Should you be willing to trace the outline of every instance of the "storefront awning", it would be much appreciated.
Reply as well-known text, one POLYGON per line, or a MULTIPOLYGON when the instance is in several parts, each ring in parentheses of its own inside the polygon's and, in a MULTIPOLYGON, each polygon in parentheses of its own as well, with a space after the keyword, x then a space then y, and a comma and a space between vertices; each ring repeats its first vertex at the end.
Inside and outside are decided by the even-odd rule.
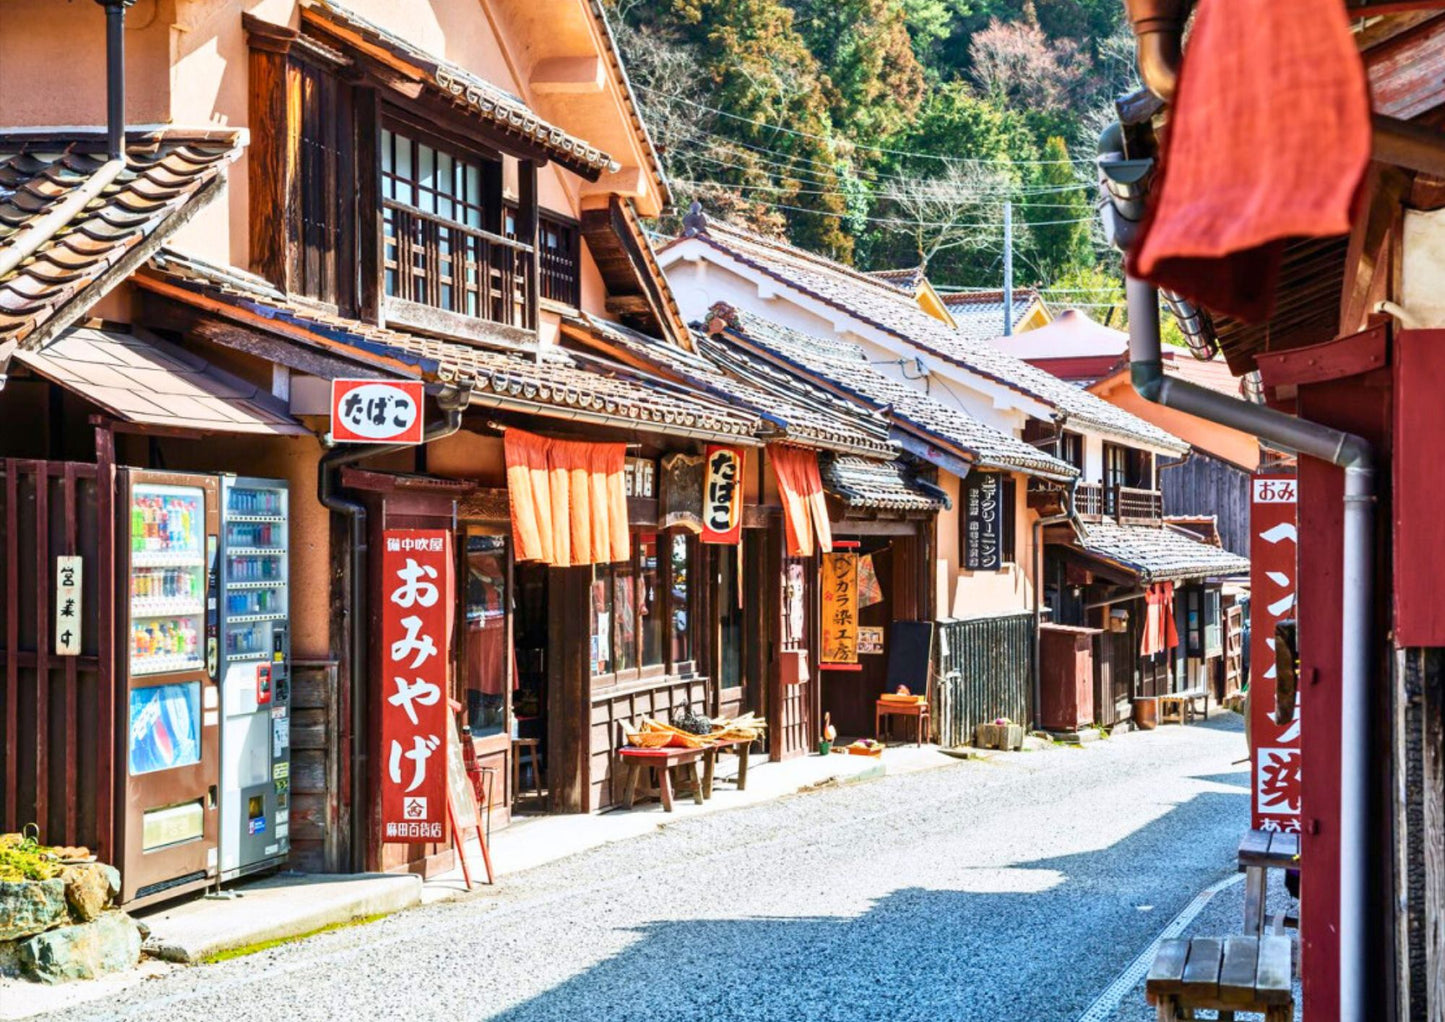
POLYGON ((1168 525, 1125 525, 1107 522, 1082 524, 1076 543, 1083 553, 1129 575, 1137 577, 1142 584, 1164 581, 1182 581, 1249 574, 1250 561, 1224 549, 1195 539, 1168 525))
POLYGON ((69 329, 39 351, 17 350, 13 360, 132 424, 197 432, 263 435, 309 435, 310 431, 289 416, 285 404, 255 385, 216 368, 190 352, 158 339, 143 339, 117 331, 86 327, 69 329))
POLYGON ((950 507, 946 492, 919 479, 900 461, 883 461, 850 456, 820 458, 821 479, 826 490, 844 502, 851 509, 905 512, 935 512, 950 507))

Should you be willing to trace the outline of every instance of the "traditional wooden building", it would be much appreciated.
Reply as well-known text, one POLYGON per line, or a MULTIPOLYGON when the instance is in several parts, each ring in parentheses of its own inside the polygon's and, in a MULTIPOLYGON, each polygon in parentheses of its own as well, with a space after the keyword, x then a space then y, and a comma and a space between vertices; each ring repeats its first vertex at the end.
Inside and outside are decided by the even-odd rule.
MULTIPOLYGON (((207 643, 267 665, 250 701, 274 698, 272 735, 287 748, 263 786, 271 857, 305 870, 436 869, 452 861, 438 834, 397 841, 382 828, 383 718, 394 703, 378 679, 396 645, 384 646, 383 555, 402 534, 392 530, 428 529, 454 550, 446 690, 485 770, 494 826, 517 810, 588 812, 613 802, 612 755, 620 724, 678 708, 718 712, 746 703, 769 715, 775 756, 801 751, 817 740, 806 687, 768 688, 763 666, 744 670, 817 627, 782 538, 796 531, 798 507, 824 506, 821 481, 802 496, 779 462, 817 481, 819 452, 852 513, 927 517, 945 500, 896 463, 899 451, 881 417, 853 407, 813 408, 814 397, 776 374, 753 373, 743 393, 712 379, 648 369, 620 350, 561 345, 564 331, 642 338, 674 360, 694 359, 694 343, 640 227, 670 199, 600 7, 588 0, 551 0, 543 5, 299 0, 248 11, 249 4, 159 5, 122 34, 109 86, 126 123, 231 126, 55 129, 56 124, 98 124, 106 107, 106 82, 84 76, 60 94, 7 87, 0 96, 0 679, 3 679, 5 782, 0 827, 37 823, 43 841, 93 846, 107 860, 127 865, 126 901, 171 897, 216 881, 218 812, 206 793, 227 742, 215 739, 234 688, 207 663, 207 643), (238 618, 287 634, 286 644, 230 651, 203 616, 131 627, 136 601, 201 605, 176 567, 159 593, 145 592, 129 569, 195 531, 201 567, 208 524, 150 505, 124 508, 132 478, 184 486, 187 511, 211 513, 236 476, 265 477, 272 497, 247 497, 238 533, 267 548, 226 562, 238 618), (338 444, 330 388, 335 380, 418 385, 420 444, 338 444), (136 657, 184 661, 191 674, 157 711, 183 721, 187 767, 144 771, 129 750, 136 657), (699 536, 702 456, 717 449, 741 466, 735 545, 708 545, 699 536), (49 604, 61 557, 78 556, 85 566, 80 652, 57 646, 49 604)), ((61 59, 83 71, 104 65, 105 12, 95 5, 6 4, 0 61, 5 77, 37 75, 61 59)))
MULTIPOLYGON (((1433 596, 1444 567, 1438 527, 1442 365, 1439 244, 1445 141, 1439 130, 1445 13, 1440 3, 1297 0, 1262 4, 1201 2, 1179 59, 1188 4, 1132 4, 1144 81, 1160 100, 1126 110, 1109 159, 1159 160, 1149 181, 1147 228, 1118 235, 1128 245, 1135 377, 1145 395, 1299 451, 1293 476, 1256 479, 1256 513, 1271 508, 1269 528, 1253 528, 1258 548, 1287 539, 1298 548, 1255 579, 1255 609, 1288 599, 1298 627, 1299 699, 1276 687, 1257 624, 1254 684, 1256 754, 1269 757, 1253 777, 1255 821, 1301 833, 1300 965, 1305 1020, 1428 1019, 1441 1015, 1445 968, 1439 932, 1441 879, 1441 621, 1433 596), (1155 352, 1153 284, 1172 289, 1204 309, 1203 338, 1217 345, 1235 375, 1259 372, 1268 409, 1245 406, 1169 380, 1155 352), (1275 763, 1287 765, 1296 784, 1277 792, 1275 763), (1297 519, 1272 510, 1286 498, 1296 501, 1297 519)), ((1115 207, 1128 222, 1144 212, 1125 199, 1115 207)))

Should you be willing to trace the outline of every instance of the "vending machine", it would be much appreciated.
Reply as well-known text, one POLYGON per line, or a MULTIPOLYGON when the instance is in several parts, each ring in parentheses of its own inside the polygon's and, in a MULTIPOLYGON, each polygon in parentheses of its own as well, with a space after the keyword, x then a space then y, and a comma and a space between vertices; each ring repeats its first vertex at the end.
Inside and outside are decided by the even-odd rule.
POLYGON ((221 476, 220 676, 223 729, 221 740, 221 876, 223 880, 283 865, 289 853, 290 763, 290 672, 288 562, 288 491, 284 481, 221 476))
POLYGON ((208 652, 214 649, 216 620, 210 609, 218 535, 216 480, 212 477, 122 468, 122 501, 116 537, 125 564, 123 609, 125 701, 121 709, 126 765, 122 804, 118 812, 122 853, 123 901, 131 904, 177 895, 206 885, 218 869, 219 696, 213 671, 208 670, 208 652))

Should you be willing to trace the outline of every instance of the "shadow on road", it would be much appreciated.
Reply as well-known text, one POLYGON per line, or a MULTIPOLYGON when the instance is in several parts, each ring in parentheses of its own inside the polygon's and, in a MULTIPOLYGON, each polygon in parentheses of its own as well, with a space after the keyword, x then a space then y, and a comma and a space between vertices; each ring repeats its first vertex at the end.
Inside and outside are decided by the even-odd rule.
MULTIPOLYGON (((683 1017, 747 1020, 935 1020, 990 1022, 1012 1019, 1072 1020, 1203 886, 1233 870, 1234 843, 1247 822, 1247 794, 1202 792, 1103 849, 980 870, 967 891, 904 887, 883 896, 856 917, 663 918, 632 930, 637 938, 626 950, 494 1018, 507 1021, 610 1018, 640 1020, 683 1017), (1040 890, 1038 872, 1052 871, 1040 890)), ((690 892, 707 887, 707 876, 658 876, 635 896, 684 917, 690 892)))

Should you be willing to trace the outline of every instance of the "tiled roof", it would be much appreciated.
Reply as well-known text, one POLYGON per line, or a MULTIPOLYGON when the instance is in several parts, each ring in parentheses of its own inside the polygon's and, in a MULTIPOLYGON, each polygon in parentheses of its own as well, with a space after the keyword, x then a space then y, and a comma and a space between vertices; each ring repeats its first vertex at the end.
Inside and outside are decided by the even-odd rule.
MULTIPOLYGON (((959 331, 971 339, 988 340, 1002 335, 1004 318, 1004 298, 1002 290, 941 293, 940 298, 954 319, 959 331)), ((1013 310, 1012 327, 1018 328, 1034 308, 1043 302, 1038 292, 1030 288, 1014 289, 1012 304, 1013 310)))
POLYGON ((314 341, 328 351, 389 368, 396 376, 415 375, 446 382, 471 381, 473 405, 513 405, 540 415, 563 418, 600 417, 612 425, 662 433, 675 432, 754 442, 763 426, 760 416, 716 398, 629 370, 617 364, 556 349, 544 349, 540 362, 534 352, 507 351, 387 329, 328 313, 287 298, 267 282, 238 270, 167 252, 152 262, 145 273, 152 279, 180 285, 165 292, 183 301, 191 299, 215 312, 217 306, 234 308, 239 321, 256 329, 272 327, 288 338, 314 341))
MULTIPOLYGON (((218 192, 226 166, 240 154, 246 136, 238 131, 188 131, 176 129, 127 136, 126 166, 0 282, 0 351, 9 342, 34 348, 77 319, 218 192)), ((68 131, 0 133, 0 255, 31 235, 26 234, 94 179, 107 163, 103 136, 98 132, 68 131)))
POLYGON ((792 439, 803 445, 890 458, 898 452, 890 441, 888 423, 884 418, 792 376, 756 358, 744 355, 726 368, 699 354, 690 353, 632 329, 585 314, 571 321, 599 339, 664 374, 739 407, 751 410, 781 433, 777 439, 792 439))
MULTIPOLYGON (((976 419, 959 407, 947 404, 872 366, 860 346, 836 339, 811 336, 744 312, 736 315, 736 327, 724 335, 753 346, 804 376, 811 376, 888 415, 894 421, 935 438, 945 446, 956 448, 986 465, 1016 469, 1065 479, 1077 475, 1076 468, 976 419)), ((738 347, 713 338, 699 337, 702 352, 724 360, 738 347)))
POLYGON ((1141 576, 1143 581, 1182 580, 1248 574, 1251 562, 1222 548, 1189 537, 1181 530, 1165 525, 1118 524, 1110 521, 1082 524, 1081 545, 1087 552, 1118 564, 1141 576))
POLYGON ((1017 391, 1051 407, 1058 415, 1103 433, 1182 453, 1189 446, 1177 437, 1058 378, 956 330, 932 316, 895 287, 833 261, 730 225, 709 221, 704 228, 689 235, 783 283, 969 373, 1017 391))
POLYGON ((558 163, 595 181, 603 173, 619 169, 610 155, 542 119, 519 98, 459 66, 431 54, 332 0, 303 0, 303 22, 345 42, 358 42, 381 49, 404 64, 415 79, 505 132, 518 135, 547 150, 558 163))
POLYGON ((891 285, 912 296, 916 296, 926 276, 924 267, 917 266, 910 268, 879 270, 869 271, 868 275, 891 285))
POLYGON ((943 491, 918 480, 907 466, 898 461, 881 461, 853 456, 820 458, 820 472, 825 488, 845 501, 850 507, 863 509, 905 511, 938 511, 950 505, 943 491))
POLYGON ((214 433, 265 435, 309 435, 309 430, 291 418, 285 404, 260 387, 209 365, 195 354, 157 339, 143 339, 113 330, 79 327, 67 330, 39 351, 19 350, 15 360, 128 422, 214 433))

